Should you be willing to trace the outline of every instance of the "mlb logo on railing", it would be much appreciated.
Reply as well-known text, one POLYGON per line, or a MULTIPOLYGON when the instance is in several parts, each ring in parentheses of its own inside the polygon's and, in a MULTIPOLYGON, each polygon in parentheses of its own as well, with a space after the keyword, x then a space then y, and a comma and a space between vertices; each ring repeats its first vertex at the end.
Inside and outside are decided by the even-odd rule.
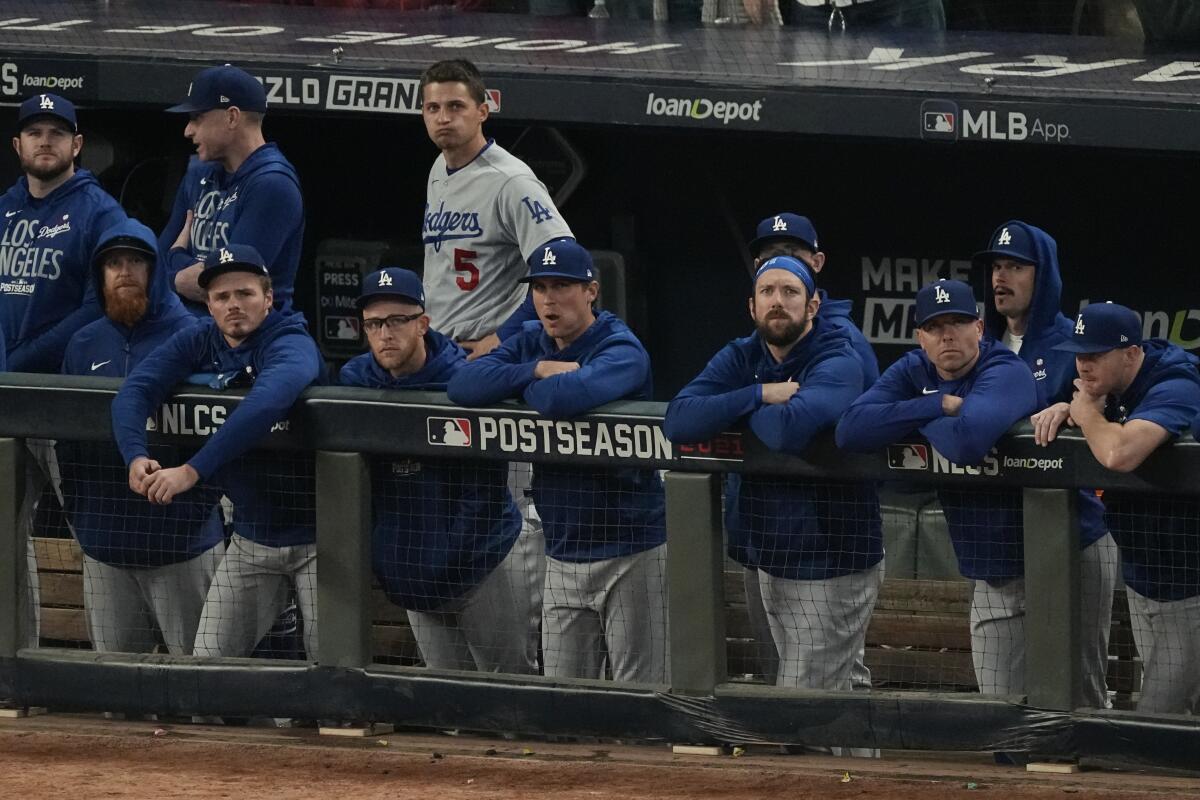
POLYGON ((433 417, 427 417, 427 440, 430 445, 453 447, 470 447, 472 442, 472 430, 470 420, 465 418, 433 417))
POLYGON ((927 445, 921 444, 894 444, 887 447, 888 464, 890 469, 901 470, 927 470, 929 466, 929 454, 927 445))
POLYGON ((487 89, 485 92, 485 102, 488 107, 490 113, 500 113, 502 105, 502 94, 500 90, 496 89, 487 89))

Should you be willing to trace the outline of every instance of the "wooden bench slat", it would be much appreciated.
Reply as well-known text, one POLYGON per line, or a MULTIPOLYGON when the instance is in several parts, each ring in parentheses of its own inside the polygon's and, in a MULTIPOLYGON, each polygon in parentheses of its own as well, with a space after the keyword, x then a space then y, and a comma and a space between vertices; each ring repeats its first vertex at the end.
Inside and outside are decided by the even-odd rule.
POLYGON ((79 608, 83 608, 83 579, 81 574, 65 572, 47 572, 39 574, 39 587, 40 603, 43 607, 53 606, 79 608))
POLYGON ((40 634, 42 638, 60 641, 88 643, 90 639, 83 609, 43 607, 41 611, 41 627, 40 634))
POLYGON ((969 651, 971 647, 969 624, 968 619, 964 616, 937 614, 917 615, 882 612, 877 610, 872 616, 867 633, 867 645, 886 645, 894 647, 910 647, 926 650, 952 650, 969 651))
POLYGON ((73 539, 47 538, 37 537, 32 540, 38 564, 39 572, 47 571, 68 572, 82 572, 82 552, 77 542, 73 539))

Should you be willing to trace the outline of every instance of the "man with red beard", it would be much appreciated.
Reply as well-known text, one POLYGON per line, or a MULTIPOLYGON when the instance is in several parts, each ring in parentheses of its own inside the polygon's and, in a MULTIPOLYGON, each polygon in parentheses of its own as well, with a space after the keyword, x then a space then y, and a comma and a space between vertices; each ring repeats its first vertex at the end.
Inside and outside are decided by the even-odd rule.
MULTIPOLYGON (((124 461, 113 442, 58 442, 66 512, 83 551, 84 602, 93 644, 98 652, 150 652, 159 632, 172 654, 190 654, 206 595, 224 550, 223 531, 218 504, 220 491, 201 485, 167 505, 150 505, 129 489, 124 461)), ((196 324, 171 287, 167 270, 159 267, 154 234, 137 220, 127 220, 102 233, 92 259, 93 278, 105 316, 78 330, 67 345, 63 373, 124 378, 143 358, 178 331, 196 324)), ((152 446, 152 457, 167 464, 182 461, 176 447, 152 446)))

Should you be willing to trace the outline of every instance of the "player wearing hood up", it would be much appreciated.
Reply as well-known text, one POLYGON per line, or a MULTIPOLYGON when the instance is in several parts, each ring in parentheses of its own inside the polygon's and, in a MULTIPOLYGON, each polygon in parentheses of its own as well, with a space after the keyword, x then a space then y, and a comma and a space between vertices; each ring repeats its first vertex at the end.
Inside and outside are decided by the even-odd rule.
MULTIPOLYGON (((731 539, 742 543, 748 565, 757 569, 760 592, 779 659, 777 685, 821 689, 851 689, 867 626, 883 576, 883 550, 879 507, 874 485, 863 482, 814 481, 731 474, 726 491, 726 525, 731 539)), ((863 389, 863 369, 847 335, 818 312, 820 302, 812 274, 804 263, 790 256, 775 256, 759 266, 749 307, 757 332, 728 344, 670 403, 664 422, 664 433, 675 443, 703 442, 743 420, 771 450, 802 454, 818 431, 830 429, 863 389)))
MULTIPOLYGON (((1060 312, 1062 284, 1055 240, 1043 230, 1019 220, 1010 220, 994 230, 987 249, 975 255, 975 264, 986 268, 992 291, 985 296, 985 332, 1019 356, 1032 372, 1038 390, 1038 412, 1031 417, 1039 443, 1045 443, 1054 437, 1047 430, 1055 417, 1065 416, 1074 389, 1075 367, 1073 355, 1054 348, 1071 337, 1073 323, 1060 312)), ((1104 522, 1104 507, 1093 490, 1080 490, 1077 501, 1081 543, 1080 554, 1082 701, 1093 707, 1108 707, 1106 676, 1113 593, 1116 581, 1118 552, 1104 522)))
MULTIPOLYGON (((1200 379, 1196 357, 1162 339, 1143 340, 1141 319, 1131 309, 1109 303, 1094 303, 1081 310, 1069 338, 1056 347, 1075 356, 1078 373, 1067 419, 1080 428, 1094 457, 1104 466, 1120 473, 1137 469, 1152 452, 1190 429, 1197 430, 1197 414, 1200 410, 1200 379)), ((1159 713, 1200 713, 1200 541, 1200 504, 1194 496, 1160 495, 1106 490, 1107 521, 1120 550, 1134 638, 1143 661, 1143 677, 1138 710, 1159 713)))
MULTIPOLYGON (((171 654, 191 654, 204 600, 224 551, 222 522, 218 504, 220 492, 202 484, 165 507, 149 505, 129 489, 124 461, 112 443, 57 442, 67 516, 83 551, 84 602, 93 646, 97 651, 150 652, 154 647, 156 626, 171 654)), ((62 373, 124 378, 158 346, 197 321, 183 307, 170 286, 167 272, 159 264, 153 232, 135 220, 125 220, 102 234, 93 257, 94 280, 105 316, 81 328, 68 342, 62 373)), ((152 458, 169 463, 180 460, 176 447, 150 446, 152 458)))
POLYGON ((259 79, 236 67, 226 65, 204 69, 193 79, 187 99, 167 111, 190 115, 183 133, 197 149, 177 192, 172 214, 160 236, 159 246, 172 273, 175 287, 193 314, 207 316, 206 294, 197 281, 206 258, 216 250, 231 243, 253 246, 265 260, 271 276, 275 309, 290 312, 300 257, 304 226, 304 211, 298 174, 276 144, 265 142, 262 125, 267 109, 266 93, 259 79))

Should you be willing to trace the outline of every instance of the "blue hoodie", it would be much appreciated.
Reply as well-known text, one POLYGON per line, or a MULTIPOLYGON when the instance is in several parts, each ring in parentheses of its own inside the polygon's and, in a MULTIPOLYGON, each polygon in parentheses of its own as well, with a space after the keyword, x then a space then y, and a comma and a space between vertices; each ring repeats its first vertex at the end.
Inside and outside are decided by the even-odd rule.
MULTIPOLYGON (((1111 531, 1121 550, 1123 576, 1126 584, 1142 595, 1158 601, 1174 601, 1200 595, 1200 497, 1178 495, 1157 495, 1109 490, 1105 492, 1106 516, 1111 531)), ((1143 342, 1145 358, 1141 368, 1128 389, 1119 396, 1109 396, 1104 415, 1110 421, 1123 423, 1135 419, 1143 419, 1159 425, 1174 438, 1196 427, 1200 410, 1200 377, 1195 356, 1164 340, 1153 339, 1143 342)))
POLYGON ((872 346, 851 316, 853 304, 848 300, 831 300, 824 289, 818 289, 817 294, 821 301, 817 317, 830 322, 832 326, 845 333, 849 339, 853 350, 862 365, 864 382, 863 389, 869 388, 878 379, 880 372, 877 358, 872 346))
POLYGON ((233 502, 235 532, 262 545, 279 547, 315 543, 315 480, 312 454, 289 454, 249 450, 284 419, 302 391, 319 378, 323 365, 302 316, 271 310, 262 324, 236 348, 229 346, 211 317, 181 331, 152 352, 130 374, 111 405, 114 434, 126 465, 148 454, 144 422, 179 383, 199 375, 236 376, 253 384, 236 409, 188 462, 203 480, 219 484, 233 502))
POLYGON ((35 198, 29 193, 27 179, 23 176, 0 199, 0 324, 7 347, 7 366, 10 371, 58 373, 68 340, 79 328, 102 315, 96 288, 91 280, 90 259, 100 234, 126 218, 124 212, 90 172, 82 169, 44 198, 35 198))
MULTIPOLYGON (((1016 422, 1037 410, 1037 389, 1029 369, 1016 355, 992 339, 984 338, 976 364, 962 379, 944 381, 921 348, 909 352, 887 369, 873 387, 856 400, 837 425, 837 446, 855 452, 875 451, 917 432, 925 436, 939 453, 960 466, 981 464, 998 439, 1016 422), (964 398, 958 415, 946 416, 942 408, 943 393, 964 398)), ((962 576, 979 580, 1004 580, 1023 576, 1022 490, 1018 489, 962 489, 946 486, 937 488, 962 576)))
MULTIPOLYGON (((458 598, 485 579, 507 556, 521 530, 521 520, 506 484, 507 464, 500 462, 464 461, 378 457, 372 463, 373 502, 375 518, 372 544, 374 572, 389 599, 398 606, 415 611, 432 611, 458 598)), ((425 335, 426 362, 418 372, 397 379, 379 364, 370 352, 355 357, 341 369, 339 381, 342 385, 389 390, 444 390, 448 381, 467 361, 463 349, 432 329, 425 335)))
MULTIPOLYGON (((665 434, 674 442, 684 444, 706 441, 742 420, 772 450, 802 454, 816 434, 831 427, 863 388, 863 368, 849 338, 836 323, 818 315, 810 332, 793 347, 783 362, 777 362, 757 333, 733 341, 715 355, 700 375, 682 389, 669 405, 664 422, 665 434), (786 404, 765 404, 762 400, 762 384, 794 379, 801 387, 786 404)), ((745 566, 761 569, 774 576, 797 580, 821 580, 861 571, 877 564, 883 557, 880 511, 874 484, 860 482, 816 481, 757 475, 729 475, 726 492, 726 523, 730 556, 745 566)))
MULTIPOLYGON (((1021 229, 1027 232, 1036 249, 1035 282, 1026 329, 1018 356, 1030 369, 1035 379, 1038 395, 1038 411, 1058 402, 1069 402, 1075 389, 1073 382, 1077 375, 1074 353, 1053 349, 1054 346, 1072 337, 1074 323, 1060 312, 1062 284, 1055 240, 1042 229, 1017 220, 1010 220, 997 228, 1021 229)), ((1104 506, 1093 490, 1081 490, 1079 494, 1078 511, 1081 534, 1086 545, 1106 536, 1107 528, 1104 519, 1104 506)), ((985 333, 1000 342, 1007 329, 1007 319, 996 310, 994 294, 990 288, 990 263, 985 276, 989 288, 985 296, 985 333)), ((997 239, 995 232, 990 241, 997 239)))
MULTIPOLYGON (((576 340, 560 351, 537 320, 526 322, 519 333, 505 340, 501 347, 458 370, 447 387, 450 400, 465 406, 485 406, 509 398, 521 398, 545 417, 561 420, 579 416, 602 404, 622 399, 643 400, 652 397, 652 377, 647 352, 627 326, 610 312, 601 311, 592 325, 576 340), (534 378, 536 363, 544 359, 580 363, 580 369, 543 379, 534 378)), ((546 533, 548 555, 560 561, 591 562, 643 552, 666 542, 663 487, 655 470, 632 468, 604 469, 546 464, 535 467, 531 490, 546 533)))
MULTIPOLYGON (((151 504, 128 489, 128 472, 115 446, 111 443, 58 441, 57 448, 67 514, 82 550, 93 558, 115 567, 156 567, 188 560, 216 546, 224 536, 218 503, 221 492, 202 484, 165 507, 151 504)), ((196 324, 168 285, 165 270, 156 268, 157 258, 151 258, 147 310, 131 329, 104 316, 78 330, 67 345, 62 373, 122 378, 155 348, 175 333, 196 324)), ((120 236, 139 239, 152 252, 156 247, 152 231, 131 218, 102 233, 92 257, 93 276, 102 308, 104 303, 102 267, 98 251, 107 242, 120 236)), ((162 463, 179 463, 179 448, 154 445, 150 456, 162 463)))
MULTIPOLYGON (((268 143, 254 151, 232 175, 227 174, 219 162, 202 161, 193 157, 177 192, 172 214, 159 238, 160 252, 167 253, 172 287, 176 273, 202 260, 212 251, 230 243, 254 246, 264 258, 272 277, 275 309, 286 312, 291 310, 296 276, 300 259, 304 227, 304 211, 299 178, 294 168, 274 143, 268 143), (171 248, 185 221, 187 210, 193 210, 194 218, 189 247, 171 248)), ((191 312, 202 317, 208 314, 205 304, 184 301, 191 312)))

